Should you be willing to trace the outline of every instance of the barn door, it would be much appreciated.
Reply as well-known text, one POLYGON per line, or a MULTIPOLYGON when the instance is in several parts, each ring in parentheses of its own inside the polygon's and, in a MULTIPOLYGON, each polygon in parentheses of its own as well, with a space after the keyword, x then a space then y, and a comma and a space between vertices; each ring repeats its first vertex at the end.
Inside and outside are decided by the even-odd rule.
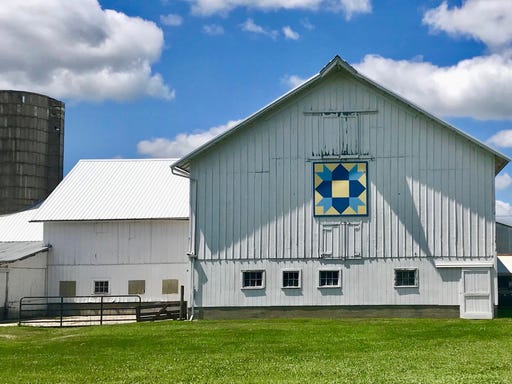
POLYGON ((491 276, 491 270, 488 268, 474 268, 470 269, 462 269, 461 288, 461 294, 460 317, 468 319, 489 319, 493 318, 493 310, 491 285, 492 281, 491 276))
POLYGON ((360 223, 326 223, 321 225, 320 250, 320 257, 330 259, 359 259, 361 256, 361 240, 360 223))

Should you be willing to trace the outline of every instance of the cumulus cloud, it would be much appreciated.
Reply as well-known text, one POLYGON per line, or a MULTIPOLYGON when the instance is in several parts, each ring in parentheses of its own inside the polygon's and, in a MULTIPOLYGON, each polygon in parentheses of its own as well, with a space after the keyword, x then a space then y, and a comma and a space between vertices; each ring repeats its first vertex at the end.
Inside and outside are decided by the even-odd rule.
POLYGON ((492 136, 487 140, 487 143, 493 145, 497 147, 508 148, 512 147, 512 130, 503 130, 498 132, 492 136))
POLYGON ((282 84, 286 87, 291 89, 295 88, 305 82, 307 79, 302 78, 296 75, 286 75, 281 78, 281 84, 282 84))
POLYGON ((84 0, 76 2, 65 0, 29 0, 4 2, 0 9, 0 49, 2 53, 0 61, 0 89, 19 89, 47 94, 53 97, 96 100, 110 99, 121 100, 146 95, 167 99, 174 98, 174 92, 165 83, 161 75, 152 72, 151 64, 159 58, 163 45, 163 33, 154 23, 111 10, 102 10, 97 0, 84 0))
POLYGON ((345 19, 350 20, 354 14, 361 13, 371 13, 372 9, 370 0, 341 0, 339 5, 339 9, 343 10, 345 13, 345 19))
POLYGON ((442 31, 454 36, 462 36, 481 41, 494 50, 509 46, 512 40, 512 7, 510 1, 504 0, 467 0, 459 7, 455 6, 450 9, 446 1, 437 7, 428 11, 424 14, 423 23, 430 26, 433 31, 442 31))
POLYGON ((160 21, 163 25, 170 26, 178 26, 182 25, 183 21, 183 19, 180 15, 176 14, 168 14, 166 15, 160 15, 160 21))
POLYGON ((156 138, 149 140, 140 141, 137 145, 137 152, 142 155, 159 158, 166 158, 181 157, 185 155, 219 135, 238 124, 242 120, 238 120, 234 121, 230 121, 226 124, 210 128, 209 130, 196 133, 188 134, 183 133, 179 134, 172 140, 164 138, 156 138))
POLYGON ((496 176, 495 181, 495 185, 497 190, 500 190, 508 188, 512 183, 512 178, 507 172, 504 173, 496 176))
POLYGON ((496 199, 495 206, 496 217, 499 222, 502 222, 507 223, 512 225, 512 205, 509 203, 503 201, 497 200, 496 199))
POLYGON ((216 36, 224 34, 224 29, 221 25, 215 24, 210 24, 208 25, 204 25, 202 29, 203 29, 203 32, 207 34, 212 36, 216 36))
POLYGON ((346 19, 350 19, 354 14, 371 12, 371 4, 370 0, 188 0, 191 4, 193 14, 207 16, 214 14, 226 14, 236 8, 240 7, 264 10, 276 10, 280 9, 291 10, 319 10, 319 9, 337 12, 344 12, 346 19))
POLYGON ((246 32, 257 34, 258 34, 269 37, 273 39, 276 39, 279 33, 275 30, 269 29, 261 26, 257 24, 250 18, 248 18, 244 23, 240 24, 241 29, 246 32))
POLYGON ((300 34, 295 31, 289 26, 286 26, 282 28, 282 31, 286 39, 293 40, 297 40, 300 38, 300 34))
POLYGON ((464 60, 452 66, 441 67, 428 62, 424 62, 416 60, 394 60, 375 55, 366 55, 362 62, 354 65, 360 72, 391 90, 401 95, 429 111, 442 116, 466 116, 478 119, 507 119, 512 118, 512 110, 509 103, 512 98, 512 55, 502 54, 494 54, 464 60))

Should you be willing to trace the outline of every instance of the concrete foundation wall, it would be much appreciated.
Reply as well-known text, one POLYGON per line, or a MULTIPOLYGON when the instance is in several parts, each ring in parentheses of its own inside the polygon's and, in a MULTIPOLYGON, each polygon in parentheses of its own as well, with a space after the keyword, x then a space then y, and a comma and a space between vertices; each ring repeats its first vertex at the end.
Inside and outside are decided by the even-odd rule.
POLYGON ((196 309, 195 318, 215 320, 228 319, 274 318, 385 318, 408 317, 415 318, 459 318, 459 306, 331 306, 327 307, 303 306, 299 307, 262 307, 242 308, 234 307, 202 308, 196 309))

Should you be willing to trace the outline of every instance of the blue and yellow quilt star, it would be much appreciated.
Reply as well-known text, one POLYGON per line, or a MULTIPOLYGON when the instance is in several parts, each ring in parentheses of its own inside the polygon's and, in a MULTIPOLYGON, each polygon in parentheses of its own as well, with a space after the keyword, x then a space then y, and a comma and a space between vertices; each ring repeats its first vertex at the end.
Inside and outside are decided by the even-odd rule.
POLYGON ((314 164, 314 216, 364 216, 368 214, 367 203, 367 162, 323 162, 314 164))

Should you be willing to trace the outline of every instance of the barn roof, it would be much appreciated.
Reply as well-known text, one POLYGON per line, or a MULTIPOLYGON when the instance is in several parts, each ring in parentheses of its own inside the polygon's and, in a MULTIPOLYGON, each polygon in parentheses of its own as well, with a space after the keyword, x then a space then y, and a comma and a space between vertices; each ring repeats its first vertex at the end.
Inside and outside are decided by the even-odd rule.
POLYGON ((248 117, 232 128, 201 146, 176 162, 171 167, 176 171, 188 174, 190 167, 190 161, 197 156, 213 146, 220 141, 251 123, 258 118, 281 105, 295 95, 309 88, 317 83, 329 73, 340 70, 350 74, 356 78, 376 89, 407 105, 443 126, 453 131, 487 151, 493 154, 495 159, 495 174, 498 174, 506 165, 511 160, 508 157, 493 149, 475 138, 445 122, 424 110, 411 102, 387 89, 361 74, 346 62, 336 55, 320 72, 303 83, 248 117))
POLYGON ((32 220, 37 222, 60 221, 78 221, 160 219, 188 219, 189 214, 188 197, 188 180, 184 179, 173 174, 170 166, 176 159, 111 159, 107 160, 80 160, 59 185, 44 202, 32 220))
POLYGON ((33 218, 37 211, 38 207, 37 206, 26 210, 11 214, 3 215, 0 216, 0 242, 29 241, 43 241, 43 223, 32 223, 29 221, 33 218))
POLYGON ((38 253, 48 251, 49 247, 45 245, 40 241, 17 241, 15 242, 0 242, 0 264, 6 264, 21 260, 35 255, 38 253))

